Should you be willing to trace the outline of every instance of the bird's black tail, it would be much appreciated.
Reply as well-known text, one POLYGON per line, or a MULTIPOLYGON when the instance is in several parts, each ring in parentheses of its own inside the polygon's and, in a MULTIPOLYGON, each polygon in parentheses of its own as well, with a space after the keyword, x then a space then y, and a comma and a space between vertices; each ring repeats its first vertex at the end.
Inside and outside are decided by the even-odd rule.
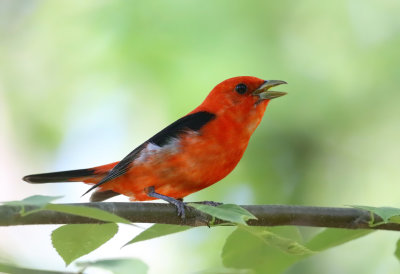
POLYGON ((72 182, 83 181, 87 178, 100 175, 95 173, 95 168, 90 168, 88 169, 82 169, 66 171, 47 173, 28 175, 22 178, 23 180, 29 183, 37 184, 44 183, 51 183, 68 182, 72 182))
MULTIPOLYGON (((29 183, 37 184, 46 183, 75 182, 84 182, 92 185, 97 183, 103 179, 108 173, 118 162, 92 168, 65 171, 48 173, 36 174, 24 176, 23 180, 29 183)), ((90 201, 93 202, 99 202, 111 198, 120 194, 111 190, 103 190, 99 189, 92 194, 90 201)))

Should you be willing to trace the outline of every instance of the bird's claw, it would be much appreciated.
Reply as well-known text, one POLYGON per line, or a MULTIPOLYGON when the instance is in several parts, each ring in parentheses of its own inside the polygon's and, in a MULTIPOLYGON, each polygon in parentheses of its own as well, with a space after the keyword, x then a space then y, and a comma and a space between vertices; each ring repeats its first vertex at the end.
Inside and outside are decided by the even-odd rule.
POLYGON ((215 207, 224 204, 220 202, 210 201, 202 201, 200 202, 194 202, 196 203, 206 205, 215 207))
MULTIPOLYGON (((180 199, 174 199, 173 201, 169 201, 177 208, 177 215, 183 219, 185 219, 185 211, 186 203, 182 202, 184 201, 180 199)), ((193 202, 195 203, 202 204, 215 207, 224 204, 220 202, 210 201, 202 201, 200 202, 193 202)))
POLYGON ((146 187, 144 190, 149 197, 158 198, 156 199, 161 199, 169 203, 174 205, 177 209, 177 215, 183 219, 185 219, 185 204, 182 199, 177 199, 155 192, 155 187, 153 186, 149 186, 151 187, 146 187))
POLYGON ((185 219, 185 203, 181 201, 177 200, 178 201, 175 205, 177 209, 177 213, 178 217, 181 217, 181 219, 185 219))

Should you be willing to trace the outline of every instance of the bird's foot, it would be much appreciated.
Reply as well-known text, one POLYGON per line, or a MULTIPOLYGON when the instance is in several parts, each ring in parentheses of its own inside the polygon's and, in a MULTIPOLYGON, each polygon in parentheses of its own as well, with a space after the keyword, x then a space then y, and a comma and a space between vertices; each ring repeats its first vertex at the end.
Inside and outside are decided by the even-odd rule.
POLYGON ((215 207, 224 204, 220 202, 210 201, 201 201, 199 202, 193 202, 195 203, 207 205, 215 207))
POLYGON ((185 203, 183 201, 174 199, 174 201, 167 201, 170 203, 174 205, 175 205, 176 209, 177 209, 177 213, 178 217, 182 217, 180 218, 185 219, 185 203))
POLYGON ((156 199, 161 199, 169 203, 174 205, 177 209, 177 215, 183 219, 185 219, 185 204, 182 199, 177 199, 164 195, 160 194, 156 192, 154 186, 152 186, 144 189, 144 190, 149 197, 158 198, 156 199))

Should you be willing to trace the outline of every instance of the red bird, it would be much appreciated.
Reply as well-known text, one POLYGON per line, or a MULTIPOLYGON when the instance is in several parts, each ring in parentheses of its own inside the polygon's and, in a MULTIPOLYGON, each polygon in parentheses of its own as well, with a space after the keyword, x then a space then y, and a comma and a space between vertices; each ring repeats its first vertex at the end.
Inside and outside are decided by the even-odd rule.
POLYGON ((173 204, 177 207, 178 215, 184 218, 184 204, 182 199, 186 196, 209 186, 221 180, 231 172, 241 159, 251 136, 259 124, 270 100, 285 95, 285 92, 273 91, 268 90, 272 87, 287 83, 279 80, 263 80, 255 77, 243 76, 228 79, 217 85, 200 105, 191 112, 168 126, 136 148, 120 161, 105 165, 92 168, 24 176, 23 180, 30 183, 81 182, 94 185, 85 194, 96 188, 90 200, 94 202, 102 201, 120 194, 126 195, 133 201, 141 201, 161 199, 173 204))

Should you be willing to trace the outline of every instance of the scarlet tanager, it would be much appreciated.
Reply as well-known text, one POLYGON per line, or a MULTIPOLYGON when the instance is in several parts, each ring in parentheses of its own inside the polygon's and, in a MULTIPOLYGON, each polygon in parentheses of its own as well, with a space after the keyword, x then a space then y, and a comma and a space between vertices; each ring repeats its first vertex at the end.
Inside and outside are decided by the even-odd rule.
POLYGON ((168 126, 136 148, 120 161, 105 165, 92 168, 24 176, 23 180, 30 183, 81 182, 93 185, 85 194, 96 188, 90 199, 94 203, 122 194, 130 197, 130 201, 141 201, 161 199, 175 205, 178 211, 178 215, 184 218, 185 212, 183 198, 188 195, 205 188, 221 180, 231 172, 241 159, 251 136, 259 124, 270 100, 285 95, 285 92, 274 91, 268 90, 272 87, 287 83, 279 80, 264 80, 254 77, 242 76, 228 79, 217 85, 197 108, 168 126))

